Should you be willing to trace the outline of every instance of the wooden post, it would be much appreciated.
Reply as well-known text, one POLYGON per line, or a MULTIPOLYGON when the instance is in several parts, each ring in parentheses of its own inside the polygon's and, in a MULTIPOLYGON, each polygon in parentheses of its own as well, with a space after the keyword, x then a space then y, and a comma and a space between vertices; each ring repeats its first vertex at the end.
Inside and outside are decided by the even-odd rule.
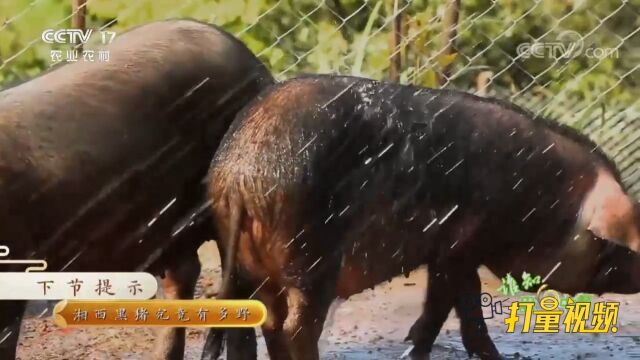
POLYGON ((398 0, 387 0, 386 4, 387 12, 394 15, 394 18, 392 22, 392 30, 389 39, 389 46, 391 54, 390 60, 389 77, 390 81, 399 82, 402 69, 402 56, 400 46, 401 46, 402 26, 402 20, 403 18, 402 13, 398 13, 398 0))
MULTIPOLYGON (((443 17, 443 25, 442 38, 443 48, 439 55, 440 56, 445 56, 453 54, 455 50, 454 42, 457 35, 457 29, 459 18, 460 0, 447 0, 445 11, 443 17)), ((450 77, 452 63, 450 61, 442 70, 442 75, 440 81, 441 85, 445 85, 450 77)))
POLYGON ((493 75, 493 72, 489 71, 484 71, 480 73, 479 73, 476 79, 476 94, 479 96, 483 96, 483 97, 487 95, 488 89, 489 84, 493 75))
MULTIPOLYGON (((85 30, 86 28, 86 0, 72 0, 72 13, 71 24, 72 28, 76 29, 85 30)), ((83 46, 82 42, 81 44, 76 44, 75 48, 82 52, 83 46)))
POLYGON ((408 63, 408 55, 411 50, 411 42, 408 41, 409 31, 411 24, 411 20, 412 20, 410 16, 402 16, 400 44, 401 48, 401 66, 408 63))

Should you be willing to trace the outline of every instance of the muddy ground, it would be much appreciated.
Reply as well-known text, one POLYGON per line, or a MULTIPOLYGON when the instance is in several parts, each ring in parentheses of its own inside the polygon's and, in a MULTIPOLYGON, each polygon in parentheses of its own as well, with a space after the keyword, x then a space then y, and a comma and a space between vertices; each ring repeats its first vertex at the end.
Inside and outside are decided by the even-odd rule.
MULTIPOLYGON (((326 325, 320 343, 322 359, 400 359, 410 345, 403 341, 410 326, 419 314, 426 285, 426 271, 422 269, 414 271, 409 278, 401 277, 355 296, 337 306, 332 321, 326 325)), ((505 334, 505 313, 487 321, 492 336, 500 351, 509 359, 640 359, 640 294, 631 296, 605 295, 606 301, 621 301, 617 334, 596 335, 588 334, 505 334)), ((33 303, 23 324, 18 355, 20 360, 63 359, 75 360, 142 359, 153 350, 153 329, 115 328, 61 330, 52 324, 46 303, 33 303)), ((460 339, 457 319, 453 311, 437 340, 431 359, 467 359, 460 339)), ((201 258, 205 267, 197 292, 198 297, 206 296, 214 292, 220 275, 215 246, 209 243, 201 249, 201 258)), ((204 330, 189 329, 186 360, 198 360, 205 335, 204 330)), ((500 282, 486 270, 481 270, 484 290, 493 294, 494 300, 506 299, 495 292, 500 282)), ((260 359, 268 359, 263 341, 258 337, 260 359)))

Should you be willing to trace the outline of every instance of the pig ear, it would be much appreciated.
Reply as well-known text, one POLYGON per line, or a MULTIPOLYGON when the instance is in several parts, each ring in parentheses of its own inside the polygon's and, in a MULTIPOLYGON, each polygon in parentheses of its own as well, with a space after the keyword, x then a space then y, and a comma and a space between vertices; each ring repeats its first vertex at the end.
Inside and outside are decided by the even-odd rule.
POLYGON ((599 238, 627 247, 635 251, 640 251, 640 244, 632 233, 634 218, 632 209, 633 205, 620 196, 601 203, 601 207, 595 211, 589 222, 587 229, 599 238))
POLYGON ((582 208, 581 223, 585 225, 584 227, 596 236, 600 238, 626 247, 636 251, 640 250, 640 233, 638 230, 634 214, 635 201, 628 196, 623 190, 617 180, 608 173, 604 171, 598 171, 596 182, 591 191, 587 194, 582 208))
POLYGON ((628 211, 629 206, 623 200, 621 196, 603 196, 600 200, 598 206, 595 210, 588 224, 587 229, 597 236, 603 239, 619 243, 625 238, 623 232, 624 227, 622 223, 624 218, 624 213, 628 211))

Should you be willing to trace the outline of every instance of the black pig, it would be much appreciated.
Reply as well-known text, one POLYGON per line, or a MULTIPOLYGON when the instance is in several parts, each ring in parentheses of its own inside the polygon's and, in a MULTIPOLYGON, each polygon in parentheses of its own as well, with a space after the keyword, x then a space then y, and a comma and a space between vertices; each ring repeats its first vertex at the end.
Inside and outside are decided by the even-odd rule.
MULTIPOLYGON (((222 142, 210 169, 209 190, 225 263, 222 297, 243 297, 253 289, 270 311, 263 330, 271 359, 319 359, 317 344, 330 303, 337 297, 345 298, 426 263, 429 268, 428 294, 424 313, 410 331, 415 346, 411 354, 414 359, 425 358, 450 310, 459 307, 464 294, 481 294, 477 268, 484 263, 497 274, 527 272, 548 275, 547 283, 562 291, 638 292, 638 256, 615 242, 637 251, 640 240, 640 209, 625 192, 614 164, 591 141, 567 127, 536 117, 508 103, 448 90, 433 90, 350 77, 306 76, 272 87, 243 109, 222 142), (617 263, 628 272, 617 277, 605 277, 606 270, 617 263)), ((489 360, 500 357, 482 321, 467 321, 461 318, 463 342, 468 352, 489 360)), ((204 353, 218 356, 221 346, 220 331, 211 331, 204 353)), ((482 318, 479 300, 472 312, 482 318)))
MULTIPOLYGON (((8 245, 12 259, 47 259, 49 271, 123 271, 146 270, 165 275, 162 283, 166 297, 192 298, 199 267, 196 250, 201 243, 213 237, 208 219, 197 214, 205 196, 202 180, 206 175, 211 156, 237 111, 273 80, 267 69, 240 41, 217 27, 189 20, 167 20, 144 25, 118 35, 113 43, 105 48, 111 54, 108 62, 81 61, 60 66, 32 80, 0 92, 0 232, 3 244, 8 245)), ((3 301, 0 315, 0 359, 13 359, 25 301, 3 301)), ((169 330, 164 335, 170 340, 157 346, 156 358, 182 359, 185 329, 169 330)), ((4 266, 2 271, 21 271, 25 268, 4 266)))

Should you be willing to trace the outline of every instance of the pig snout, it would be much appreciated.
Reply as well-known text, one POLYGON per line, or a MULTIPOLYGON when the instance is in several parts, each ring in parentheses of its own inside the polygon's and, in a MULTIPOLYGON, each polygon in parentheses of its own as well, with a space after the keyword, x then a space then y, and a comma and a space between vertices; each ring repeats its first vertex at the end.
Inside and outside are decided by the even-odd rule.
MULTIPOLYGON (((640 254, 629 250, 628 248, 609 242, 604 246, 600 256, 599 264, 594 276, 586 290, 589 292, 598 294, 607 293, 632 294, 640 292, 640 254)), ((598 239, 594 241, 606 241, 598 239)))

